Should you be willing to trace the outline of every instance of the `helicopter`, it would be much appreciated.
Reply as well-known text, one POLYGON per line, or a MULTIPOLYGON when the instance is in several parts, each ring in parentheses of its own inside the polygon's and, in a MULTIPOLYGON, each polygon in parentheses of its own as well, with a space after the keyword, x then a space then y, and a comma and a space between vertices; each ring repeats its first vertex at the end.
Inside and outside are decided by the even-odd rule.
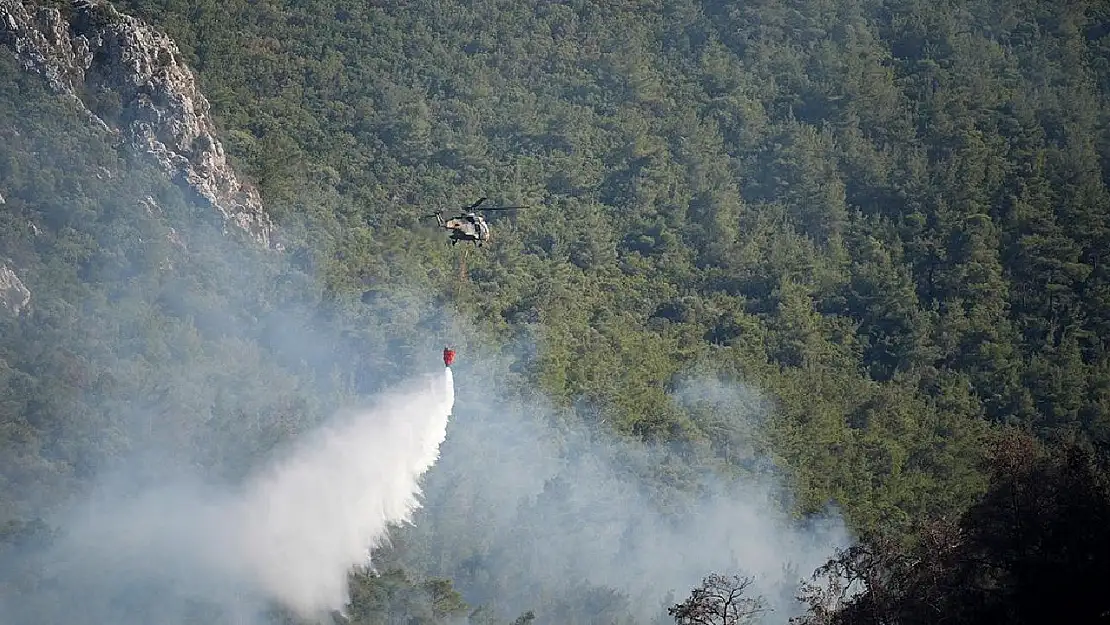
POLYGON ((490 227, 483 216, 479 215, 474 211, 511 210, 523 208, 528 208, 528 206, 503 206, 479 208, 488 198, 482 197, 471 205, 462 207, 462 213, 456 217, 445 220, 440 210, 425 217, 436 217, 440 226, 451 232, 449 240, 452 246, 456 245, 461 241, 474 243, 478 248, 491 239, 490 227))

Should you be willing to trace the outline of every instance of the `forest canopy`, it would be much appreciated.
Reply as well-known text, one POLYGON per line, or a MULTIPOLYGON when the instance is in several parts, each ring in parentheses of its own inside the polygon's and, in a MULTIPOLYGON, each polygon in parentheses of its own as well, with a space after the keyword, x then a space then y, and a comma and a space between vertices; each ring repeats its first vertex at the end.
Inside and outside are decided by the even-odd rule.
MULTIPOLYGON (((499 432, 498 412, 531 415, 553 450, 574 449, 580 435, 611 451, 630 441, 660 451, 664 460, 626 466, 666 516, 682 516, 679 493, 696 491, 702 474, 749 481, 772 471, 788 487, 782 501, 797 518, 821 517, 832 504, 860 543, 840 563, 881 562, 869 595, 893 621, 923 620, 931 596, 889 591, 889 584, 944 569, 948 586, 924 586, 968 618, 1027 618, 1025 566, 1044 562, 1079 491, 1105 502, 1105 468, 1096 451, 1110 441, 1110 238, 1110 9, 1100 2, 891 0, 568 2, 125 0, 113 5, 168 32, 197 78, 231 162, 259 191, 285 249, 266 252, 224 229, 210 210, 21 67, 9 45, 0 55, 0 258, 30 291, 30 308, 0 317, 0 600, 36 587, 44 574, 32 554, 54 529, 43 520, 105 472, 137 462, 153 475, 179 465, 231 483, 344 405, 368 397, 425 365, 450 335, 460 354, 459 425, 426 482, 427 509, 380 554, 383 572, 352 575, 352 622, 472 620, 615 623, 641 618, 619 590, 593 585, 547 587, 521 554, 542 541, 549 513, 584 491, 541 482, 507 518, 523 523, 516 534, 499 536, 480 527, 482 501, 502 501, 451 449, 472 450, 499 432), (461 207, 482 196, 529 209, 489 216, 494 239, 478 251, 449 246, 427 213, 461 207), (1059 483, 1030 501, 1045 547, 1014 554, 988 539, 1003 515, 1000 493, 1059 483), (968 538, 915 568, 897 560, 919 553, 958 518, 968 538), (692 379, 730 390, 730 401, 709 406, 681 400, 692 379), (982 573, 968 561, 1005 558, 968 597, 945 593, 982 573), (999 452, 1016 430, 1031 438, 1019 462, 999 452)), ((1069 570, 1105 541, 1105 510, 1091 504, 1088 547, 1069 543, 1052 570, 1069 570)), ((84 94, 88 107, 111 122, 112 99, 84 94)), ((861 602, 833 620, 865 621, 861 602)), ((665 623, 670 600, 660 593, 657 614, 665 623)), ((41 588, 41 616, 57 599, 41 588)))

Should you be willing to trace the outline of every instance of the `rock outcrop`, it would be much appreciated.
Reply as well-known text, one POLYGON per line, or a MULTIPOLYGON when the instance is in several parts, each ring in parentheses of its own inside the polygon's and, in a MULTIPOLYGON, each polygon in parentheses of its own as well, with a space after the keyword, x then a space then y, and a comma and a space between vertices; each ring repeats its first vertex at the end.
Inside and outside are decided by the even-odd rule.
POLYGON ((40 6, 21 0, 0 0, 0 43, 12 47, 24 68, 42 74, 56 92, 75 99, 96 123, 153 156, 173 179, 189 187, 221 213, 226 221, 238 226, 269 247, 274 224, 264 210, 257 190, 241 182, 229 164, 210 117, 209 102, 199 90, 193 73, 183 62, 177 45, 165 34, 134 17, 121 14, 107 2, 77 0, 65 14, 57 8, 40 6))
POLYGON ((0 265, 0 306, 12 314, 18 316, 29 305, 32 295, 12 269, 5 265, 0 265))

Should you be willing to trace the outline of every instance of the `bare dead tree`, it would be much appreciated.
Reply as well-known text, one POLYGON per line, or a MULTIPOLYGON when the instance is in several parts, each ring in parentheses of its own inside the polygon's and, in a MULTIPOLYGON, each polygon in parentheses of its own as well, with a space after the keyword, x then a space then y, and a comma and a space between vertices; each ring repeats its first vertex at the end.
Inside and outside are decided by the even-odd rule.
POLYGON ((703 580, 701 586, 694 588, 690 596, 683 602, 668 609, 668 613, 675 619, 676 625, 738 625, 750 621, 755 615, 767 611, 759 597, 749 597, 745 593, 754 580, 750 577, 730 576, 711 574, 703 580))

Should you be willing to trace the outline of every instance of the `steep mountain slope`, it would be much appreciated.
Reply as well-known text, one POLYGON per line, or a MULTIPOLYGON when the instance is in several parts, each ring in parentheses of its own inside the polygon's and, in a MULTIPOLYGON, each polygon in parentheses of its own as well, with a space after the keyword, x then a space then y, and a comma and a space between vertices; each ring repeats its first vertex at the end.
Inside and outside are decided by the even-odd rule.
MULTIPOLYGON (((308 426, 345 397, 378 388, 450 335, 475 377, 460 391, 460 412, 475 424, 429 481, 427 515, 399 535, 396 561, 420 573, 452 576, 472 599, 492 602, 543 587, 521 554, 543 526, 541 512, 587 498, 536 479, 499 494, 467 458, 515 412, 485 410, 492 399, 537 417, 539 436, 565 442, 587 428, 608 447, 612 433, 669 447, 668 459, 632 471, 666 514, 682 516, 669 488, 697 488, 697 474, 749 477, 776 463, 796 489, 795 511, 813 513, 836 501, 852 528, 908 533, 918 519, 957 514, 986 487, 982 442, 1007 423, 1050 437, 1071 433, 1105 440, 1110 424, 1106 331, 1110 49, 1106 10, 1097 3, 886 2, 878 0, 744 4, 674 0, 635 7, 588 1, 536 5, 434 1, 387 3, 140 0, 50 9, 4 0, 5 85, 0 193, 5 198, 1 262, 29 293, 29 304, 12 278, 3 296, 20 314, 2 317, 9 484, 49 483, 38 498, 10 488, 14 516, 24 520, 144 438, 119 416, 118 406, 141 396, 155 407, 135 414, 190 414, 147 432, 213 474, 232 479, 270 446, 308 426), (493 219, 495 241, 480 253, 449 249, 420 216, 484 195, 534 208, 493 219), (680 382, 693 376, 768 397, 758 428, 745 408, 698 409, 678 400, 680 382), (264 244, 272 232, 265 214, 273 215, 285 249, 262 253, 223 237, 223 219, 239 219, 264 244), (522 526, 513 536, 486 532, 469 521, 483 512, 465 502, 492 501, 520 508, 496 522, 522 526), (162 157, 149 164, 116 149, 118 138, 162 157), (50 98, 50 91, 76 94, 80 107, 50 98), (130 16, 165 29, 172 43, 130 16), (182 188, 208 195, 199 207, 182 188)), ((538 601, 569 623, 602 606, 617 620, 627 611, 597 588, 562 590, 538 601)), ((527 479, 561 474, 540 461, 527 479)))
POLYGON ((961 464, 963 442, 977 437, 975 419, 1033 424, 1045 433, 1077 427, 1104 435, 1102 273, 1106 152, 1104 40, 1097 6, 1031 3, 1006 11, 972 1, 946 11, 927 3, 833 2, 788 7, 772 2, 734 10, 715 2, 674 1, 643 11, 587 2, 545 5, 533 11, 496 2, 468 7, 434 1, 360 8, 324 1, 307 4, 200 3, 188 11, 172 1, 127 4, 170 28, 213 95, 215 116, 229 128, 231 152, 268 186, 275 211, 319 214, 340 259, 327 267, 330 288, 370 299, 378 285, 404 280, 443 293, 498 331, 537 336, 544 356, 535 373, 558 398, 586 397, 604 405, 617 429, 646 438, 711 440, 668 408, 660 386, 693 361, 706 358, 773 391, 779 403, 780 449, 801 472, 806 499, 818 505, 830 495, 890 514, 916 500, 922 511, 955 481, 921 482, 937 465, 961 464), (417 223, 430 208, 462 204, 479 194, 537 204, 535 209, 494 221, 496 246, 467 260, 468 284, 456 285, 455 263, 417 223), (862 475, 881 475, 875 490, 858 488, 862 475))
POLYGON ((15 50, 23 68, 42 74, 54 91, 72 101, 89 116, 89 122, 121 138, 155 158, 163 169, 217 209, 225 218, 268 245, 272 223, 263 210, 257 189, 242 185, 229 166, 209 115, 209 101, 198 91, 192 72, 180 63, 180 54, 172 39, 139 20, 121 14, 110 4, 96 1, 76 2, 64 12, 57 8, 27 5, 19 0, 5 0, 0 5, 0 42, 15 50))

